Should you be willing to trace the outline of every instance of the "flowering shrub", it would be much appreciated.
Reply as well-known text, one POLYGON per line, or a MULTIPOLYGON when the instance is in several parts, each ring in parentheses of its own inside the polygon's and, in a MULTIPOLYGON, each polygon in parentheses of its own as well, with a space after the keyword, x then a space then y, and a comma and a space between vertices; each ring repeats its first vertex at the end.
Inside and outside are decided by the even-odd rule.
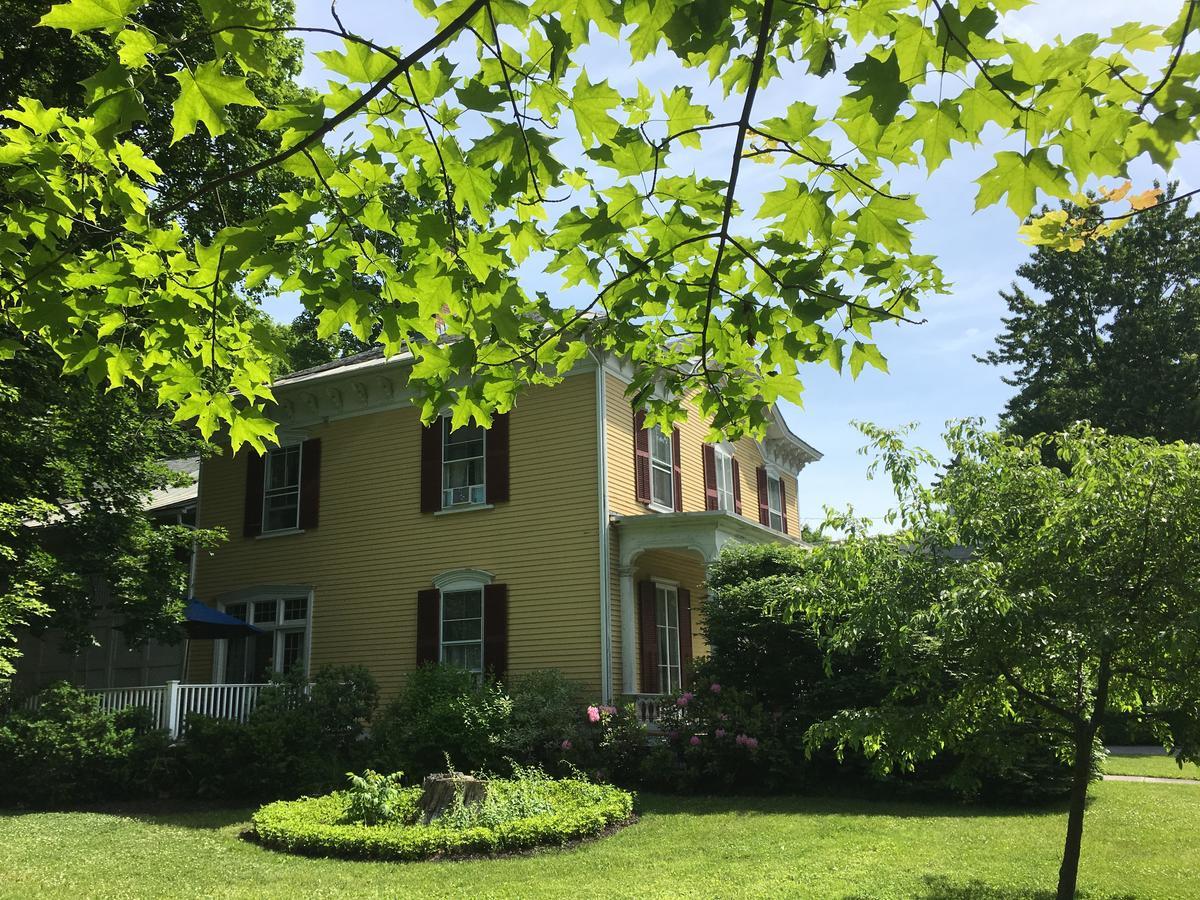
POLYGON ((753 791, 776 785, 776 769, 787 766, 776 737, 778 721, 766 712, 751 694, 696 676, 690 689, 676 697, 674 703, 664 704, 659 721, 666 739, 648 755, 641 772, 643 782, 660 788, 684 791, 753 791))

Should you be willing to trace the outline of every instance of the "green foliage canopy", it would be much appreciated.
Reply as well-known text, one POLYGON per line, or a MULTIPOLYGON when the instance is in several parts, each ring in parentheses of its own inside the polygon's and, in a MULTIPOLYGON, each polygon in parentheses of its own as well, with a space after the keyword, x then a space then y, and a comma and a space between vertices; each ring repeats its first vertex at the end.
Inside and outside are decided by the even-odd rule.
POLYGON ((811 577, 790 606, 813 621, 830 648, 874 647, 890 692, 876 705, 846 710, 809 730, 811 743, 857 747, 888 768, 935 756, 950 744, 1006 721, 1026 722, 1053 736, 1075 773, 1059 897, 1073 896, 1085 800, 1098 728, 1109 711, 1135 714, 1184 759, 1200 759, 1200 565, 1200 446, 1110 435, 1084 424, 1063 432, 1026 439, 989 433, 969 421, 952 426, 946 440, 952 461, 929 488, 917 476, 933 457, 908 448, 895 432, 864 426, 900 498, 899 532, 869 535, 859 521, 843 518, 833 523, 848 532, 846 540, 815 548, 811 577))
POLYGON ((1004 202, 1023 218, 1039 197, 1066 198, 1091 177, 1122 176, 1137 155, 1168 165, 1182 142, 1195 140, 1199 55, 1184 53, 1195 3, 1168 27, 1134 24, 1038 49, 1000 32, 1000 16, 1025 0, 879 0, 869 3, 600 0, 418 0, 437 32, 419 47, 386 47, 337 26, 344 48, 320 54, 332 80, 316 100, 275 104, 255 87, 269 71, 263 44, 287 27, 266 4, 213 0, 199 2, 212 46, 212 58, 192 61, 177 42, 136 19, 143 0, 69 0, 51 7, 43 25, 106 37, 105 67, 90 80, 90 109, 83 117, 24 100, 0 135, 0 165, 13 195, 0 236, 0 294, 8 323, 51 344, 72 370, 111 384, 144 383, 207 436, 227 425, 233 447, 272 439, 270 363, 241 298, 264 285, 298 294, 329 336, 347 325, 360 340, 377 333, 388 355, 409 350, 426 417, 451 404, 457 423, 507 410, 523 385, 553 382, 592 346, 620 351, 639 365, 636 400, 651 400, 653 422, 680 414, 648 394, 652 377, 675 393, 698 390, 701 407, 727 435, 762 429, 768 403, 798 396, 802 362, 885 366, 871 336, 878 323, 912 319, 922 298, 945 287, 934 259, 914 251, 911 225, 924 217, 917 198, 893 192, 897 165, 933 171, 961 144, 979 145, 986 130, 1015 140, 979 178, 978 206, 1004 202), (172 141, 227 132, 237 110, 263 110, 260 129, 282 133, 277 151, 265 161, 221 171, 163 205, 151 202, 167 173, 125 137, 144 91, 164 78, 176 86, 172 141), (600 35, 619 38, 637 65, 656 55, 722 85, 737 116, 725 121, 681 86, 655 96, 642 84, 628 94, 582 70, 579 51, 600 35), (198 200, 272 166, 300 180, 262 212, 231 220, 206 239, 186 236, 179 219, 198 200), (761 87, 785 78, 801 87, 841 70, 851 86, 829 117, 799 98, 780 116, 762 119, 754 106, 761 87), (737 181, 748 163, 771 165, 787 177, 758 209, 743 207, 737 181), (583 299, 565 308, 524 289, 516 267, 531 259, 583 299), (689 174, 677 150, 732 142, 727 178, 689 174), (558 145, 573 128, 587 163, 569 167, 558 145), (377 236, 391 236, 406 248, 405 266, 380 251, 377 236), (398 183, 415 202, 401 214, 382 188, 398 183), (1133 54, 1160 49, 1143 70, 1133 54), (467 231, 455 219, 465 211, 479 227, 467 231))
MULTIPOLYGON (((1062 253, 1041 246, 1016 272, 1034 288, 1030 292, 1019 284, 1002 294, 1010 313, 995 348, 980 359, 990 364, 1014 368, 1005 381, 1018 389, 1005 408, 1006 425, 1024 436, 1064 429, 1082 419, 1115 433, 1200 443, 1200 218, 1171 185, 1164 203, 1132 218, 1111 236, 1083 244, 1076 252, 1062 253)), ((1066 203, 1067 215, 1096 216, 1066 203)))

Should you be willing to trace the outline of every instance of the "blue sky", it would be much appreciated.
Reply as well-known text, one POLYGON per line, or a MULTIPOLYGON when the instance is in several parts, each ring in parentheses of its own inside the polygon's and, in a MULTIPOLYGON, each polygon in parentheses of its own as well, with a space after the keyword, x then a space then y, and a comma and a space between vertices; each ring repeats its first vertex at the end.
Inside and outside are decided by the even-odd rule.
MULTIPOLYGON (((998 293, 1012 284, 1016 267, 1030 255, 1015 233, 1019 223, 1008 209, 994 208, 974 213, 975 179, 990 167, 991 154, 1006 146, 995 136, 980 149, 958 155, 930 178, 903 169, 896 175, 895 188, 916 193, 929 219, 915 226, 917 251, 936 255, 952 287, 951 293, 922 302, 926 324, 880 327, 875 338, 889 362, 890 374, 867 368, 857 380, 817 365, 804 371, 804 408, 789 406, 783 411, 795 431, 826 455, 801 473, 798 490, 802 517, 812 523, 820 521, 824 504, 842 508, 851 503, 862 515, 879 516, 892 505, 888 485, 866 479, 867 460, 856 453, 864 441, 850 423, 854 418, 891 426, 917 421, 916 441, 936 451, 943 424, 954 417, 983 416, 993 422, 1013 390, 1002 382, 1000 370, 975 362, 973 355, 988 350, 1001 327, 1004 304, 998 293)), ((1167 23, 1178 15, 1181 0, 1087 0, 1048 0, 1006 16, 1003 31, 1036 44, 1085 32, 1103 33, 1135 16, 1143 22, 1167 23)), ((654 92, 682 83, 692 85, 697 99, 709 103, 719 121, 726 101, 696 73, 683 74, 669 57, 652 58, 634 69, 619 46, 608 41, 588 49, 581 59, 592 82, 604 77, 622 92, 636 86, 638 77, 654 92)), ((381 43, 413 48, 433 32, 431 26, 407 5, 390 0, 344 0, 337 9, 347 27, 381 43)), ((845 85, 836 75, 822 82, 790 77, 786 74, 760 95, 755 115, 773 116, 799 98, 828 110, 845 85)), ((1187 189, 1200 186, 1200 148, 1188 147, 1170 174, 1139 159, 1132 171, 1138 189, 1157 178, 1179 178, 1187 189)), ((723 178, 727 174, 729 145, 713 141, 703 152, 690 151, 672 159, 677 167, 723 178)), ((774 187, 776 176, 768 166, 744 166, 737 198, 751 212, 759 206, 755 195, 774 187)), ((297 15, 299 25, 331 25, 327 3, 299 0, 297 15)), ((527 265, 528 287, 554 292, 560 288, 557 279, 527 265)), ((302 80, 319 89, 325 86, 322 64, 310 55, 302 80)), ((300 311, 295 301, 283 297, 267 307, 274 316, 288 319, 300 311)), ((569 123, 563 130, 562 156, 569 162, 579 144, 569 123)), ((310 52, 338 45, 319 36, 308 43, 310 52)))

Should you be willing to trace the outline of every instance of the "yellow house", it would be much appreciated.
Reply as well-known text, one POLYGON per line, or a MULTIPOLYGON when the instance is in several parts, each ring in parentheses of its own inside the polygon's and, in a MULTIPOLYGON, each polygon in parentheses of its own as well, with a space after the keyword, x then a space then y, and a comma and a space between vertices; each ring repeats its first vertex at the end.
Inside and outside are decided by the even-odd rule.
POLYGON ((706 445, 706 426, 695 413, 672 434, 646 428, 624 393, 633 372, 614 357, 592 357, 554 388, 532 388, 487 431, 471 426, 451 432, 446 418, 424 428, 405 384, 409 359, 369 352, 285 377, 275 385, 281 445, 262 457, 246 450, 206 460, 201 467, 197 517, 200 527, 225 527, 231 540, 196 563, 195 596, 260 628, 256 637, 196 643, 189 654, 187 681, 230 685, 259 683, 272 671, 346 664, 368 665, 386 697, 422 662, 441 660, 503 676, 556 667, 606 701, 620 695, 652 696, 677 689, 692 657, 705 652, 694 605, 702 596, 706 565, 727 542, 799 541, 796 474, 821 456, 775 416, 765 440, 706 445))

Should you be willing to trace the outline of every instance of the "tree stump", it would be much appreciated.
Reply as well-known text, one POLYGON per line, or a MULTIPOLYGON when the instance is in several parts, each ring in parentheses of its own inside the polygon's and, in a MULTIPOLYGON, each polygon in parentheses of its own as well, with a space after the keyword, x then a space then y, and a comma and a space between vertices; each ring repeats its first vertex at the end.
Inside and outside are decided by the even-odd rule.
POLYGON ((463 807, 473 806, 483 802, 487 792, 486 783, 474 777, 460 773, 452 772, 427 776, 422 782, 422 795, 419 801, 422 824, 427 824, 441 817, 455 802, 456 796, 460 796, 463 807))

